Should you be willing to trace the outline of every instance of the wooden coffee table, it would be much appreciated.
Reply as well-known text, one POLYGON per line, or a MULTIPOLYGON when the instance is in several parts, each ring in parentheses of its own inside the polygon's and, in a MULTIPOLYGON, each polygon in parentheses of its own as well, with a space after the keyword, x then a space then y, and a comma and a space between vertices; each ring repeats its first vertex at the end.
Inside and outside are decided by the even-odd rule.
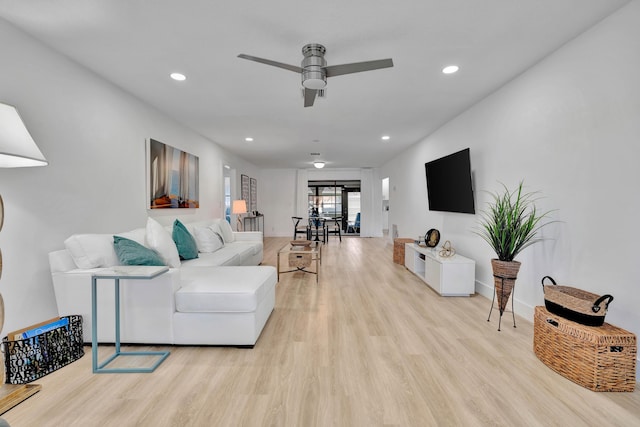
POLYGON ((292 241, 280 249, 277 254, 277 277, 279 282, 280 273, 302 272, 316 275, 316 283, 319 283, 319 266, 321 263, 321 257, 322 241, 315 241, 302 240, 298 241, 292 241), (281 270, 281 256, 284 256, 288 261, 289 270, 281 270), (315 271, 307 269, 315 262, 315 271))

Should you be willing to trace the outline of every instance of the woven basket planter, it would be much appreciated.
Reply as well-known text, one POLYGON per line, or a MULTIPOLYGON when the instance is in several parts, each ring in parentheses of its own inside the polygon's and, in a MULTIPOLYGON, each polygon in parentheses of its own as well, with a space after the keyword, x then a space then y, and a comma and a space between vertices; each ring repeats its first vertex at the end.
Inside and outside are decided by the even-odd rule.
POLYGON ((501 315, 505 310, 508 300, 512 293, 521 263, 518 261, 503 261, 496 259, 491 260, 494 278, 494 285, 501 315))

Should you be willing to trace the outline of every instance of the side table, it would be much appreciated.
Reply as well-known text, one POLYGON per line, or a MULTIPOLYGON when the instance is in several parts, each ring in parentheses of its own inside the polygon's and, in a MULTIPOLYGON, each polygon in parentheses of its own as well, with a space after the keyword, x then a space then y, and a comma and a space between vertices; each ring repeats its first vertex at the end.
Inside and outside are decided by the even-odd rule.
POLYGON ((163 274, 169 270, 167 266, 115 266, 117 267, 98 269, 92 274, 92 288, 91 292, 92 304, 92 361, 93 373, 146 373, 153 372, 169 355, 170 351, 121 351, 120 336, 120 279, 139 280, 148 280, 163 274), (114 280, 115 286, 115 352, 102 363, 98 364, 97 319, 97 279, 110 279, 114 280), (121 356, 159 356, 159 359, 150 367, 126 368, 107 368, 106 366, 121 356))
POLYGON ((394 238, 394 244, 393 261, 394 263, 403 265, 405 261, 405 243, 412 243, 416 240, 409 238, 394 238))
POLYGON ((256 216, 251 215, 243 217, 243 231, 261 231, 264 233, 264 214, 260 214, 256 216), (247 227, 247 222, 249 223, 249 227, 247 227))

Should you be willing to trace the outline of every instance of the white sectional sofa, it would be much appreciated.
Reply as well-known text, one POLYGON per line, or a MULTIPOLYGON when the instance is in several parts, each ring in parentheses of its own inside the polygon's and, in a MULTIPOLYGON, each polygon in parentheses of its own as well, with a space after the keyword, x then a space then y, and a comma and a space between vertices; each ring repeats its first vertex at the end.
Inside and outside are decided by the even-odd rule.
MULTIPOLYGON (((49 258, 59 316, 78 314, 83 316, 84 342, 91 343, 91 276, 97 270, 122 264, 114 246, 114 235, 129 239, 155 251, 170 268, 168 272, 149 280, 120 280, 120 326, 122 343, 254 346, 275 305, 276 269, 270 266, 260 266, 263 255, 263 240, 261 232, 233 232, 224 218, 183 224, 194 239, 198 247, 197 259, 180 260, 176 246, 171 237, 172 227, 163 227, 150 217, 146 227, 123 233, 105 234, 81 234, 72 236, 65 241, 65 249, 51 252, 49 258)), ((115 296, 113 280, 98 280, 97 317, 99 343, 115 342, 115 296)))

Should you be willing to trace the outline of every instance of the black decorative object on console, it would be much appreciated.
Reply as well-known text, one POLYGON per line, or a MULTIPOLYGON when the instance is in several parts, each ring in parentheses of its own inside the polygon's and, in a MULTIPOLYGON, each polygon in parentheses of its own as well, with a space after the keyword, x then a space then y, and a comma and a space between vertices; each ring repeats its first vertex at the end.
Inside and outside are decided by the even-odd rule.
POLYGON ((425 243, 427 247, 436 247, 440 240, 440 234, 439 230, 435 229, 430 229, 425 235, 425 243))

